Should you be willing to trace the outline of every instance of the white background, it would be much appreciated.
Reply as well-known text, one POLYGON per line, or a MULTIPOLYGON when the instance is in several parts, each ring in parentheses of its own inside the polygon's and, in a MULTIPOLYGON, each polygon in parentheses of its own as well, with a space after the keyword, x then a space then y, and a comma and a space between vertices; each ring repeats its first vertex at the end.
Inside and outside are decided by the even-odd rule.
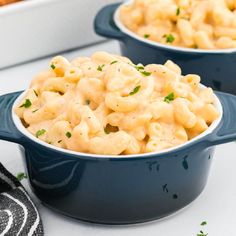
MULTIPOLYGON (((44 207, 31 192, 30 193, 34 200, 41 214, 45 231, 45 236, 55 236, 66 235, 75 236, 79 235, 84 236, 129 236, 133 235, 138 236, 196 236, 201 229, 210 236, 236 236, 236 143, 222 145, 217 147, 208 183, 204 191, 197 200, 185 209, 175 215, 162 220, 139 225, 127 226, 107 226, 84 223, 59 215, 44 207), (203 221, 207 221, 207 225, 203 227, 199 225, 203 221)), ((25 89, 34 75, 43 70, 48 68, 49 57, 41 60, 0 71, 0 95, 5 93, 17 91, 25 89)), ((23 170, 22 160, 16 144, 0 141, 0 160, 14 175, 23 170)), ((105 43, 64 54, 67 58, 71 59, 77 56, 90 56, 94 51, 103 50, 113 53, 119 53, 119 48, 117 42, 111 41, 105 43)), ((26 179, 22 182, 26 188, 30 190, 26 179)))

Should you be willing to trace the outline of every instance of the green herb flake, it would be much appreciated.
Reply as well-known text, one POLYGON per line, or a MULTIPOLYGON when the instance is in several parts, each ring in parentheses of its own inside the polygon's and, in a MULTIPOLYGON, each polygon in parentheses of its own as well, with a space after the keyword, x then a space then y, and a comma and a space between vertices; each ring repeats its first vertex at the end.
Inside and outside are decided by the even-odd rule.
POLYGON ((34 113, 38 111, 40 109, 36 109, 31 112, 34 113))
POLYGON ((207 225, 207 222, 205 221, 204 220, 201 224, 201 226, 207 225))
POLYGON ((140 85, 136 87, 132 90, 134 91, 132 91, 128 94, 131 95, 131 96, 137 93, 138 93, 139 89, 140 91, 141 86, 140 85))
POLYGON ((107 134, 111 133, 110 132, 106 126, 104 129, 104 132, 107 134))
POLYGON ((144 34, 144 38, 149 38, 151 36, 148 34, 144 34))
POLYGON ((166 38, 166 42, 168 43, 172 43, 175 39, 175 37, 171 34, 167 34, 169 35, 165 35, 162 37, 166 38))
POLYGON ((90 105, 91 101, 87 99, 86 101, 85 99, 85 104, 88 105, 90 105))
POLYGON ((149 72, 145 71, 141 71, 141 74, 145 76, 150 76, 152 74, 149 72))
POLYGON ((37 96, 35 97, 38 97, 38 93, 34 90, 33 90, 35 95, 37 96))
POLYGON ((21 105, 20 108, 22 107, 29 108, 32 104, 30 100, 28 99, 26 99, 24 104, 21 105))
POLYGON ((118 62, 119 61, 113 61, 109 64, 112 65, 118 62))
POLYGON ((18 181, 22 181, 22 180, 27 178, 27 175, 25 173, 21 172, 19 173, 18 173, 16 177, 18 181))
POLYGON ((174 100, 175 97, 173 92, 169 94, 164 98, 164 102, 170 103, 170 102, 174 100))
POLYGON ((140 71, 144 70, 144 67, 142 66, 135 66, 136 70, 140 71))
POLYGON ((56 67, 54 64, 51 64, 50 67, 54 70, 56 67))
POLYGON ((104 132, 107 134, 111 133, 112 131, 112 133, 117 132, 119 131, 119 127, 110 125, 111 124, 107 124, 105 128, 104 126, 104 132))
POLYGON ((144 66, 134 66, 136 70, 140 72, 143 76, 150 76, 151 74, 151 73, 144 70, 145 69, 144 66))
POLYGON ((69 132, 66 132, 66 134, 67 138, 71 138, 72 136, 73 135, 69 132))
POLYGON ((104 66, 106 65, 104 63, 103 65, 99 65, 97 69, 98 71, 102 71, 104 66))
POLYGON ((179 6, 176 10, 176 15, 179 16, 180 14, 180 10, 179 6))
POLYGON ((207 236, 208 234, 209 233, 205 233, 201 230, 197 235, 198 236, 207 236))
POLYGON ((36 137, 38 138, 38 137, 43 135, 44 133, 45 135, 46 130, 44 129, 40 129, 42 130, 38 130, 36 133, 36 137))

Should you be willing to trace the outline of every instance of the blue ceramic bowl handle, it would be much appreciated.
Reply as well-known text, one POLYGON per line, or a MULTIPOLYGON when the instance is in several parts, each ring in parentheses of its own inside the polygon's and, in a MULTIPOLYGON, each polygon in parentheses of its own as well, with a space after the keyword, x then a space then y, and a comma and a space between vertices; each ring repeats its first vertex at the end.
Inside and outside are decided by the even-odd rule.
POLYGON ((230 142, 236 140, 236 96, 230 94, 219 92, 215 92, 215 93, 220 100, 223 108, 223 117, 218 129, 209 136, 209 140, 211 145, 215 145, 230 142))
POLYGON ((105 37, 112 38, 120 40, 124 40, 125 36, 116 26, 114 22, 113 17, 115 11, 120 4, 120 3, 116 4, 109 5, 101 9, 97 14, 94 21, 94 29, 96 33, 100 35, 105 37))
POLYGON ((22 137, 22 136, 15 126, 12 119, 12 107, 15 100, 19 95, 22 92, 14 92, 16 93, 5 94, 7 95, 0 96, 0 139, 13 142, 18 143, 23 145, 24 140, 22 137))

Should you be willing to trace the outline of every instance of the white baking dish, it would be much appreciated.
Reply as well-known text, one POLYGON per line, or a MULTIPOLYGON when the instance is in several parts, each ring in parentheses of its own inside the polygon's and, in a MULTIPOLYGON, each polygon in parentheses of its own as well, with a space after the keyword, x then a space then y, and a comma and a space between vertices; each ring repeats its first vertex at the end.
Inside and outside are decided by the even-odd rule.
POLYGON ((24 1, 0 7, 0 69, 6 67, 19 63, 42 57, 48 55, 91 44, 103 39, 97 36, 93 31, 93 19, 98 10, 104 5, 114 2, 119 2, 116 0, 85 0, 26 0, 24 1))

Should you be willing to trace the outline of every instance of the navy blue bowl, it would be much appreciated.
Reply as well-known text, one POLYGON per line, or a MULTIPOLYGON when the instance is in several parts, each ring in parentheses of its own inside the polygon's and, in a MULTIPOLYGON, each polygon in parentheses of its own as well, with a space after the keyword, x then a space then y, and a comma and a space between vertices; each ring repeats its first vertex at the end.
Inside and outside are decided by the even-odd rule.
POLYGON ((163 64, 170 59, 172 60, 181 67, 183 74, 195 73, 201 76, 203 84, 211 87, 215 90, 236 94, 236 49, 207 50, 184 48, 169 46, 154 42, 140 37, 129 30, 119 21, 118 12, 118 8, 121 4, 114 4, 105 7, 98 12, 94 22, 94 28, 97 34, 105 37, 119 40, 121 51, 123 55, 129 57, 135 64, 140 63, 144 64, 157 63, 163 64))
POLYGON ((143 222, 158 219, 173 213, 186 206, 199 196, 206 184, 212 160, 215 145, 236 140, 236 96, 217 92, 218 102, 222 108, 222 116, 205 132, 198 137, 178 147, 159 153, 152 153, 122 156, 109 156, 80 153, 58 148, 43 142, 32 135, 25 129, 20 120, 13 111, 13 107, 22 99, 24 94, 18 92, 0 96, 0 139, 20 144, 32 190, 45 205, 65 215, 85 221, 108 224, 126 224, 143 222))

